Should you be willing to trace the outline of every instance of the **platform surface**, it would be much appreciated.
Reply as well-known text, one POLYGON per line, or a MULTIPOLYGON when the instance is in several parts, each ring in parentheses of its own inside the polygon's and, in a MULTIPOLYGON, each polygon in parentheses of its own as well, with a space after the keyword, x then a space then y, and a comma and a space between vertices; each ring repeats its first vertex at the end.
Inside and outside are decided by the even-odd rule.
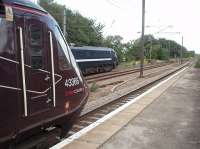
POLYGON ((200 70, 192 69, 188 71, 163 93, 138 115, 116 133, 98 148, 105 149, 200 149, 200 70))

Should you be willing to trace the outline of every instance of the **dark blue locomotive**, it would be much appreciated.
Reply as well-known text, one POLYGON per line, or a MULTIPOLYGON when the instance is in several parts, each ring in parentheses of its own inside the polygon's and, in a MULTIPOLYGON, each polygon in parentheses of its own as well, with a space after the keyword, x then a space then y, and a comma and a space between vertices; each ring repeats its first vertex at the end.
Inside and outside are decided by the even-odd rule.
POLYGON ((86 74, 104 72, 110 71, 115 68, 118 64, 118 59, 116 53, 113 49, 105 47, 101 47, 85 46, 77 47, 74 46, 70 47, 75 58, 83 74, 86 74))

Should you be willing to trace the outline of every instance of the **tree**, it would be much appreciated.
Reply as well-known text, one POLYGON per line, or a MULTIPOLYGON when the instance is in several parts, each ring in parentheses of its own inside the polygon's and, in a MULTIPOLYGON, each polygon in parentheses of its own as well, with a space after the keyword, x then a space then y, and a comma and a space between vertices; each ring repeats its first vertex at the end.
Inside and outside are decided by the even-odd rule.
POLYGON ((39 5, 45 9, 47 11, 53 16, 60 26, 62 25, 63 19, 63 11, 65 8, 66 7, 55 2, 53 1, 55 0, 39 0, 39 5))
POLYGON ((63 17, 64 19, 63 13, 65 9, 66 11, 66 21, 67 27, 66 25, 67 31, 67 37, 68 42, 74 43, 77 45, 85 45, 98 46, 102 46, 103 42, 103 37, 102 33, 103 31, 104 25, 100 23, 96 23, 96 21, 95 20, 84 17, 79 13, 78 12, 74 12, 63 5, 61 5, 57 3, 53 0, 39 0, 39 4, 53 16, 61 27, 63 23, 63 17))
POLYGON ((123 38, 121 36, 117 35, 113 36, 107 36, 104 40, 103 45, 107 47, 111 48, 115 50, 117 54, 119 62, 123 61, 124 55, 124 49, 125 51, 124 46, 124 44, 122 42, 123 38))
MULTIPOLYGON (((77 45, 100 46, 109 47, 115 50, 117 54, 119 61, 120 62, 124 60, 128 61, 139 60, 140 58, 140 52, 141 48, 140 43, 140 38, 133 41, 133 40, 123 44, 123 38, 118 35, 103 37, 103 31, 104 25, 95 21, 97 20, 87 18, 83 16, 78 12, 73 11, 67 8, 63 5, 58 4, 53 0, 39 0, 39 4, 53 16, 61 27, 63 23, 63 13, 66 9, 66 24, 67 34, 66 38, 69 43, 74 43, 77 45)), ((168 60, 169 58, 180 57, 181 53, 181 45, 180 45, 174 41, 165 39, 163 38, 159 39, 155 39, 153 35, 144 35, 145 54, 145 58, 150 59, 168 60)), ((183 57, 190 57, 195 55, 194 51, 189 51, 183 46, 183 57)))
POLYGON ((131 41, 126 43, 125 46, 126 47, 125 56, 127 61, 139 60, 140 56, 140 49, 141 51, 139 40, 134 40, 136 41, 131 41))

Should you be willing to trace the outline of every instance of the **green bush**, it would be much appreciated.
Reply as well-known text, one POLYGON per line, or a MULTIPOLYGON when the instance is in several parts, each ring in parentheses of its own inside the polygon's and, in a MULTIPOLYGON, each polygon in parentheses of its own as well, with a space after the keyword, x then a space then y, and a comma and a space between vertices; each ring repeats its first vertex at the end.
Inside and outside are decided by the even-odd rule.
POLYGON ((136 61, 132 61, 132 65, 135 66, 136 65, 136 61))
POLYGON ((119 69, 124 69, 131 68, 136 65, 136 61, 134 59, 133 61, 123 62, 121 62, 118 66, 119 69))
POLYGON ((200 59, 199 57, 195 65, 195 68, 200 68, 200 59))
POLYGON ((90 89, 91 92, 95 92, 99 87, 96 83, 97 82, 93 82, 90 89))

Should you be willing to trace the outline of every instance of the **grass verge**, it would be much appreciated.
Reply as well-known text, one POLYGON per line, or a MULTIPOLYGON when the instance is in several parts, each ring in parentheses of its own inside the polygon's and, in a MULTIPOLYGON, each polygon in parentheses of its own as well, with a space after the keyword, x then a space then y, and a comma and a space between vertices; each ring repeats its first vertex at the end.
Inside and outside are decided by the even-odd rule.
POLYGON ((196 68, 200 68, 200 56, 196 62, 195 67, 196 68))

